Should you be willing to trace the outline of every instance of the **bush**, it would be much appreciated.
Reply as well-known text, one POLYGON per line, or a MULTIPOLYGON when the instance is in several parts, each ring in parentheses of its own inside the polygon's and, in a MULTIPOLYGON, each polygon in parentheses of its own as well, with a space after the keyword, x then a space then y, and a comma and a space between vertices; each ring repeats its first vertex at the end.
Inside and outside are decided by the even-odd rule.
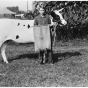
POLYGON ((63 39, 67 40, 65 39, 71 39, 82 38, 86 38, 88 34, 88 2, 86 1, 63 1, 65 2, 61 1, 63 2, 58 1, 54 1, 53 3, 52 1, 47 4, 49 5, 46 5, 46 12, 49 14, 52 8, 54 8, 59 9, 64 8, 63 12, 63 16, 66 21, 67 21, 67 25, 62 27, 61 28, 58 24, 57 29, 57 39, 61 40, 63 39))
MULTIPOLYGON (((81 38, 87 38, 88 34, 88 1, 48 1, 45 6, 46 10, 46 13, 49 14, 51 13, 51 9, 55 8, 58 9, 64 8, 65 9, 61 12, 63 12, 63 16, 66 21, 67 21, 67 25, 62 27, 61 28, 58 24, 57 28, 57 32, 56 30, 57 34, 57 39, 60 40, 72 39, 81 38)), ((38 15, 38 12, 35 8, 33 15, 34 13, 34 17, 38 15)))

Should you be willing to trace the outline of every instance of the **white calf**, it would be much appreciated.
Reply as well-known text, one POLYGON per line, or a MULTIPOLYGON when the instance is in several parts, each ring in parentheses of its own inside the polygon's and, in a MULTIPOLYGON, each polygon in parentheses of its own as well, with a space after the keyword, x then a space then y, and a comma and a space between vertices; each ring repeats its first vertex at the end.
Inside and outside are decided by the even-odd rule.
MULTIPOLYGON (((34 42, 33 27, 27 28, 27 27, 26 23, 24 27, 22 24, 22 22, 21 24, 19 19, 19 21, 20 25, 18 26, 17 27, 18 21, 16 20, 4 19, 0 19, 0 40, 1 54, 4 61, 4 62, 8 63, 8 61, 5 54, 5 49, 7 45, 7 43, 3 43, 8 40, 12 40, 19 43, 23 43, 34 42)), ((29 23, 30 25, 30 20, 29 23)))

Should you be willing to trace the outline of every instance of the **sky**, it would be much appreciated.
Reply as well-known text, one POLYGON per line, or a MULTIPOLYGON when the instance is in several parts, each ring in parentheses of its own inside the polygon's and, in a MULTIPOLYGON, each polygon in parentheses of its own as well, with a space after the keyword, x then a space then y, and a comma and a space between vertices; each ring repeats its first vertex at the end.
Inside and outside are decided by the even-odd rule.
MULTIPOLYGON (((2 9, 3 7, 7 7, 7 6, 19 6, 19 8, 20 10, 27 11, 27 1, 28 1, 28 10, 32 10, 32 3, 33 1, 47 1, 47 0, 0 0, 0 6, 2 9)), ((50 1, 54 1, 54 0, 50 0, 50 1)), ((57 0, 57 1, 60 1, 60 0, 57 0)), ((64 0, 61 0, 61 1, 64 1, 64 0)), ((72 0, 69 0, 69 1, 72 1, 72 0)), ((80 0, 77 0, 77 1, 80 1, 80 0)), ((48 0, 49 1, 49 0, 48 0)), ((76 0, 75 0, 76 1, 76 0)))
POLYGON ((12 6, 19 6, 19 10, 27 11, 27 1, 28 1, 28 10, 32 10, 32 1, 30 0, 4 0, 0 0, 0 6, 1 8, 9 6, 9 7, 12 6))

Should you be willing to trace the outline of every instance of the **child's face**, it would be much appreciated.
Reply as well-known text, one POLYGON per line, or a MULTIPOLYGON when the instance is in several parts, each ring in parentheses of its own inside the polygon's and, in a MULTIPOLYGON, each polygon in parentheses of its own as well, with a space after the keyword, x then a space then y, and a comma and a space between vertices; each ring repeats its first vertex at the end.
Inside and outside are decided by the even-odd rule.
POLYGON ((43 10, 45 9, 41 8, 40 7, 39 12, 42 16, 43 15, 45 11, 43 10))

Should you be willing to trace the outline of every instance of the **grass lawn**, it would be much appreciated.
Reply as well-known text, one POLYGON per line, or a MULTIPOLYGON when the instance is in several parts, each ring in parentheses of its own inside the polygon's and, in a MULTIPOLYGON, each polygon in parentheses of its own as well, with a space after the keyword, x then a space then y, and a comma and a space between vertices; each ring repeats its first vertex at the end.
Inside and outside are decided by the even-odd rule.
POLYGON ((53 55, 55 63, 54 64, 54 65, 47 64, 41 65, 39 64, 40 60, 38 57, 38 53, 35 53, 34 50, 34 45, 32 44, 9 44, 6 49, 6 54, 8 58, 9 62, 9 64, 5 64, 2 59, 0 54, 0 87, 29 87, 39 87, 37 86, 46 87, 55 87, 60 86, 67 87, 71 86, 70 87, 76 86, 75 87, 81 86, 80 87, 88 86, 88 40, 72 40, 74 41, 64 42, 60 41, 56 43, 56 45, 53 49, 53 51, 54 55, 53 55))

